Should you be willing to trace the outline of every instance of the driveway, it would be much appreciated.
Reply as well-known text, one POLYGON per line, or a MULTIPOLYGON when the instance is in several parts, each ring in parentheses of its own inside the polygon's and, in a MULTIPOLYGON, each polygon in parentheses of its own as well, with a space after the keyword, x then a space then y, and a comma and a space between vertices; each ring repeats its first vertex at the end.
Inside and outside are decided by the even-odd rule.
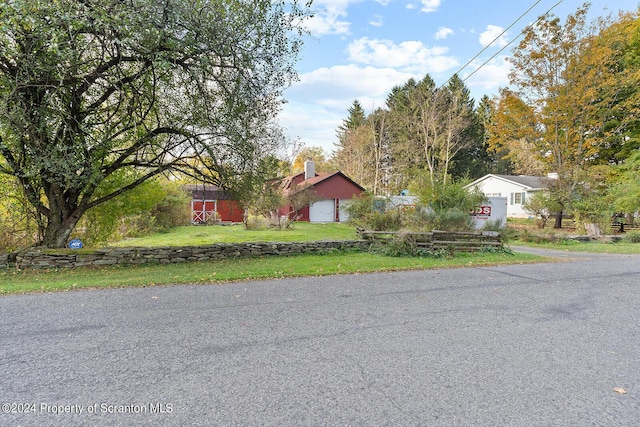
POLYGON ((561 253, 560 262, 536 264, 307 278, 214 285, 154 287, 0 297, 0 379, 1 425, 223 425, 251 426, 382 425, 638 425, 640 408, 640 256, 561 253))

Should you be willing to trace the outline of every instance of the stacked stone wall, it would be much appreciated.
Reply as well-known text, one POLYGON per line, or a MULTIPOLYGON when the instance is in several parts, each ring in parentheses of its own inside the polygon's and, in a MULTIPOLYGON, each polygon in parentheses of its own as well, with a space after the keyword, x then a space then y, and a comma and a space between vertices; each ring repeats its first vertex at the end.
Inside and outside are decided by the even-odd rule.
MULTIPOLYGON (((350 241, 283 242, 224 243, 202 246, 162 247, 149 248, 145 247, 89 249, 74 250, 68 249, 59 249, 31 248, 17 254, 15 264, 17 268, 26 269, 43 269, 114 265, 163 264, 217 260, 246 257, 275 256, 283 256, 310 253, 319 253, 336 250, 357 249, 369 246, 366 241, 350 241)), ((0 267, 7 266, 6 258, 0 258, 0 267)))

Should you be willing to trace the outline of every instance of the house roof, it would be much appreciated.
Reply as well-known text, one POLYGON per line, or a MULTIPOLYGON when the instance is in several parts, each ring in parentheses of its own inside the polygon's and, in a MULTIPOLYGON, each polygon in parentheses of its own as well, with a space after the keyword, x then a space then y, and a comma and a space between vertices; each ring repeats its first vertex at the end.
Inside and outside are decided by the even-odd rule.
POLYGON ((543 176, 514 175, 504 175, 488 174, 467 185, 467 187, 471 187, 476 185, 481 182, 491 177, 506 181, 527 187, 532 190, 545 189, 549 187, 548 182, 550 178, 543 176))
MULTIPOLYGON (((366 191, 363 187, 351 179, 339 170, 331 173, 325 172, 317 172, 314 177, 301 181, 297 186, 298 191, 311 187, 328 180, 332 179, 333 177, 340 176, 359 188, 363 191, 366 191)), ((280 186, 284 191, 290 191, 294 186, 297 177, 304 176, 304 172, 295 175, 284 177, 280 186)))
POLYGON ((209 184, 187 184, 182 186, 186 191, 190 193, 193 199, 216 200, 226 200, 232 198, 231 194, 218 186, 209 184))

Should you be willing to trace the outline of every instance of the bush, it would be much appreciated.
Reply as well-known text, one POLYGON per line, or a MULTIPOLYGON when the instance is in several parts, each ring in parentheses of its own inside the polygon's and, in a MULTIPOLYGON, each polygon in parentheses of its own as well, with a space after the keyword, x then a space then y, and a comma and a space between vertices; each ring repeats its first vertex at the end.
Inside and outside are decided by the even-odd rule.
POLYGON ((611 222, 612 208, 609 202, 602 196, 598 194, 591 194, 581 198, 573 203, 574 222, 580 230, 584 230, 586 224, 597 224, 601 230, 608 230, 611 222))
POLYGON ((17 180, 9 175, 0 174, 0 191, 2 195, 0 198, 0 253, 10 252, 34 245, 38 241, 39 229, 36 220, 36 215, 31 211, 17 180))
POLYGON ((539 229, 544 229, 548 220, 551 216, 551 212, 560 210, 561 209, 548 193, 544 192, 536 192, 525 201, 523 208, 526 212, 536 218, 536 223, 539 229))
POLYGON ((377 231, 392 231, 400 229, 403 224, 403 216, 400 210, 389 207, 389 199, 377 198, 370 193, 366 193, 358 197, 354 197, 345 210, 349 213, 350 222, 358 226, 377 231))
POLYGON ((159 231, 167 231, 176 226, 188 224, 190 219, 189 196, 177 183, 157 180, 151 180, 107 202, 90 209, 80 223, 72 237, 84 240, 86 246, 95 246, 127 238, 140 237, 159 231))
POLYGON ((442 211, 435 211, 432 223, 434 229, 446 231, 467 231, 473 228, 473 220, 468 211, 461 211, 457 209, 449 209, 442 211))
POLYGON ((167 231, 174 227, 189 224, 190 220, 190 209, 189 205, 191 198, 189 194, 178 183, 170 182, 166 182, 161 184, 164 191, 164 196, 150 211, 151 216, 155 219, 154 228, 160 231, 167 231))
POLYGON ((484 194, 476 188, 470 189, 464 188, 471 180, 448 178, 446 185, 441 181, 432 182, 423 174, 417 174, 411 185, 412 192, 418 195, 423 205, 428 206, 426 212, 428 228, 449 231, 467 231, 473 229, 473 220, 469 213, 474 210, 486 200, 484 194))
POLYGON ((640 243, 640 232, 632 231, 634 232, 628 232, 625 234, 624 241, 631 243, 640 243))

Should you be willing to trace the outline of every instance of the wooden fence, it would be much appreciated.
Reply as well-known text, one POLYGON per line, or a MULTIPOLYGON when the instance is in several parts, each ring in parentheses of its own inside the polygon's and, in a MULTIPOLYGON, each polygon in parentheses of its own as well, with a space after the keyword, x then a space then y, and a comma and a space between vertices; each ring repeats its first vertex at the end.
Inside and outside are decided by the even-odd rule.
POLYGON ((490 248, 499 249, 503 248, 503 243, 500 233, 491 231, 475 232, 454 232, 435 230, 431 232, 402 232, 372 231, 358 228, 357 232, 360 238, 371 242, 384 243, 395 241, 403 241, 422 249, 435 251, 442 250, 448 250, 456 252, 470 252, 488 249, 490 248))

